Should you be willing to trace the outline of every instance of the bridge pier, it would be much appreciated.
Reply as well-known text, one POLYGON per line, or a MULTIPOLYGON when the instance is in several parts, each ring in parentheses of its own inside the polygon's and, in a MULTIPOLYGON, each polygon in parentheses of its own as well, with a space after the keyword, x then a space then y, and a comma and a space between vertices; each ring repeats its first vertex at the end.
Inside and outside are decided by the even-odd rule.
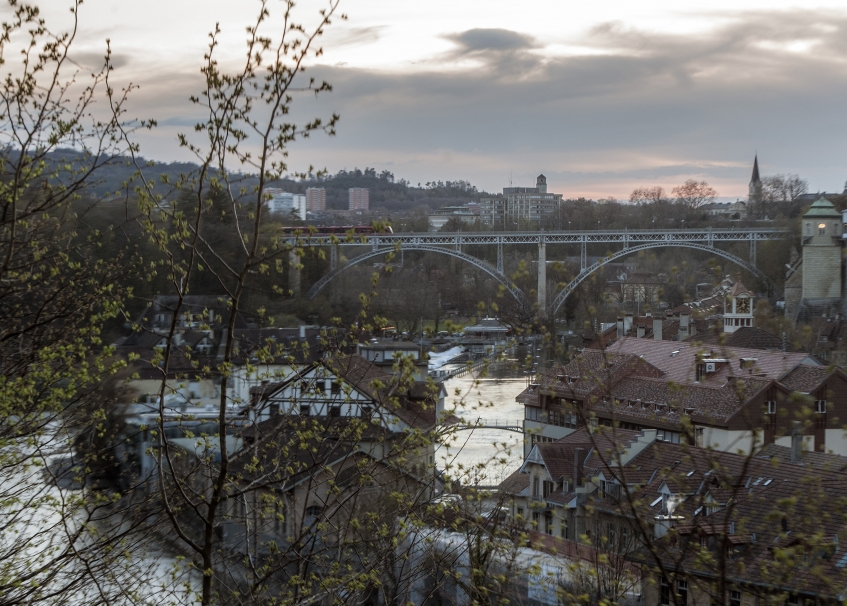
POLYGON ((750 265, 755 266, 756 264, 756 233, 751 232, 750 237, 750 265))
POLYGON ((498 240, 497 245, 497 270, 500 274, 504 274, 503 250, 503 244, 501 240, 498 240))
POLYGON ((301 292, 300 260, 296 248, 292 247, 289 253, 289 269, 288 284, 289 290, 294 297, 299 297, 301 292))
POLYGON ((547 303, 546 290, 547 281, 546 280, 546 245, 543 239, 539 240, 538 270, 537 299, 538 307, 538 318, 543 320, 546 316, 547 303))

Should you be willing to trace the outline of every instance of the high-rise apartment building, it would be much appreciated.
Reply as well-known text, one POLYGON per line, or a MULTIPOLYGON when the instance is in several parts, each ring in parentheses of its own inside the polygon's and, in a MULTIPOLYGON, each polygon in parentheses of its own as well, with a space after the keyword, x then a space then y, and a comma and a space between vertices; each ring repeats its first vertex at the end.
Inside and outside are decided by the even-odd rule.
POLYGON ((369 210, 369 190, 366 188, 349 188, 349 210, 369 210))
POLYGON ((306 191, 306 203, 307 211, 311 212, 324 211, 326 210, 326 190, 323 188, 308 188, 306 191))
POLYGON ((529 221, 538 224, 544 219, 556 213, 562 205, 563 194, 547 193, 546 177, 542 174, 537 177, 536 187, 509 187, 503 189, 503 194, 490 198, 484 198, 480 200, 481 213, 480 218, 484 224, 509 229, 512 224, 520 220, 529 221))

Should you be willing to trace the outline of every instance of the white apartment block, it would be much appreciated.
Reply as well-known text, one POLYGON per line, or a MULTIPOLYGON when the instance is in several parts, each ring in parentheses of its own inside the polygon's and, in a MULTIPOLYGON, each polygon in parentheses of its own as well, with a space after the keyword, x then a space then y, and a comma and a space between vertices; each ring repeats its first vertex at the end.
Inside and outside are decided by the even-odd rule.
POLYGON ((302 220, 306 219, 307 206, 306 195, 290 193, 277 188, 265 188, 264 193, 271 198, 267 200, 267 206, 268 210, 271 214, 282 215, 293 215, 302 220))

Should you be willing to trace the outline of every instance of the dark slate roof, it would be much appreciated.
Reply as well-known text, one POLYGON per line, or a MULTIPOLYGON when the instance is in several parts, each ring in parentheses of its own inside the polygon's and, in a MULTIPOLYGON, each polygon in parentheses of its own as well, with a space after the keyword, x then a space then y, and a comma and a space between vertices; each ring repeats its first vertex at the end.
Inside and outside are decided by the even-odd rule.
POLYGON ((612 384, 628 376, 645 376, 658 377, 662 375, 661 371, 633 355, 623 355, 611 352, 587 349, 565 365, 551 368, 546 371, 537 386, 531 385, 518 395, 517 401, 530 405, 538 405, 539 390, 552 392, 561 397, 571 397, 575 395, 587 395, 599 386, 612 384))
MULTIPOLYGON (((699 343, 703 345, 716 345, 734 348, 741 348, 774 351, 782 351, 783 345, 783 339, 759 327, 740 327, 735 332, 727 333, 710 331, 704 334, 698 334, 686 340, 695 343, 699 343)), ((802 351, 786 340, 785 345, 785 352, 798 352, 802 351)))
POLYGON ((528 474, 521 473, 520 470, 516 470, 499 485, 500 490, 506 494, 517 495, 529 487, 530 478, 528 474))
POLYGON ((828 377, 837 372, 837 369, 832 367, 818 366, 814 367, 806 366, 799 366, 782 378, 781 382, 791 391, 797 391, 803 393, 810 393, 817 389, 828 377))
POLYGON ((730 359, 730 363, 723 365, 718 371, 707 376, 705 382, 719 385, 725 383, 728 377, 739 373, 741 358, 756 360, 751 374, 779 379, 801 364, 820 365, 807 353, 775 352, 744 348, 718 348, 700 347, 689 341, 679 342, 655 341, 633 338, 618 339, 606 352, 636 355, 665 373, 664 378, 681 383, 694 383, 697 359, 710 358, 730 359))
POLYGON ((771 383, 771 379, 755 377, 744 377, 728 381, 721 385, 688 385, 682 388, 666 380, 637 377, 628 377, 612 388, 612 397, 619 402, 600 400, 591 407, 594 411, 612 414, 621 421, 632 420, 636 422, 650 421, 651 425, 671 427, 679 426, 686 411, 692 419, 704 422, 726 422, 739 411, 750 398, 771 383))
POLYGON ((792 463, 791 458, 791 448, 786 446, 780 446, 774 443, 763 446, 756 457, 780 464, 791 464, 804 466, 826 471, 843 472, 847 472, 847 457, 842 456, 835 454, 802 450, 799 461, 792 463))

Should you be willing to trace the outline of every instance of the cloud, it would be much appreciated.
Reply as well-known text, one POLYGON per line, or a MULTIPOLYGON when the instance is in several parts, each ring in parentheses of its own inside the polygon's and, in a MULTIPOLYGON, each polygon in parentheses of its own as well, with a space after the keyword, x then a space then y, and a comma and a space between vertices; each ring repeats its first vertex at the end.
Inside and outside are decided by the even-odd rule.
MULTIPOLYGON (((97 71, 103 67, 105 62, 106 48, 101 51, 75 51, 70 54, 70 59, 76 64, 82 68, 93 71, 97 71)), ((112 53, 110 60, 112 64, 116 69, 126 67, 132 63, 129 53, 112 53)))
POLYGON ((387 26, 381 25, 358 27, 348 27, 332 29, 328 29, 321 44, 326 47, 335 49, 345 46, 353 46, 371 44, 380 41, 387 26))
POLYGON ((444 37, 460 46, 460 53, 495 51, 499 52, 521 50, 539 46, 531 36, 505 29, 493 29, 475 28, 461 33, 448 35, 444 37))
MULTIPOLYGON (((690 177, 710 181, 723 196, 744 195, 753 154, 757 149, 764 173, 792 172, 810 180, 812 189, 840 189, 847 174, 847 115, 842 108, 847 92, 847 14, 796 10, 709 16, 719 25, 699 34, 641 30, 614 22, 602 23, 571 43, 593 49, 591 54, 555 57, 545 52, 544 43, 528 35, 508 30, 475 29, 446 36, 457 48, 431 60, 426 71, 389 72, 334 66, 318 66, 306 74, 334 84, 333 94, 296 102, 291 118, 300 122, 315 115, 342 114, 336 138, 316 136, 292 146, 291 166, 313 164, 335 170, 357 166, 391 166, 397 176, 415 182, 436 179, 469 179, 483 189, 496 190, 506 184, 510 170, 516 182, 532 183, 539 171, 549 176, 551 189, 569 196, 582 194, 627 196, 633 187, 645 184, 677 185, 690 177)), ((157 88, 150 101, 161 104, 174 117, 191 113, 177 108, 187 93, 177 85, 157 88)))

